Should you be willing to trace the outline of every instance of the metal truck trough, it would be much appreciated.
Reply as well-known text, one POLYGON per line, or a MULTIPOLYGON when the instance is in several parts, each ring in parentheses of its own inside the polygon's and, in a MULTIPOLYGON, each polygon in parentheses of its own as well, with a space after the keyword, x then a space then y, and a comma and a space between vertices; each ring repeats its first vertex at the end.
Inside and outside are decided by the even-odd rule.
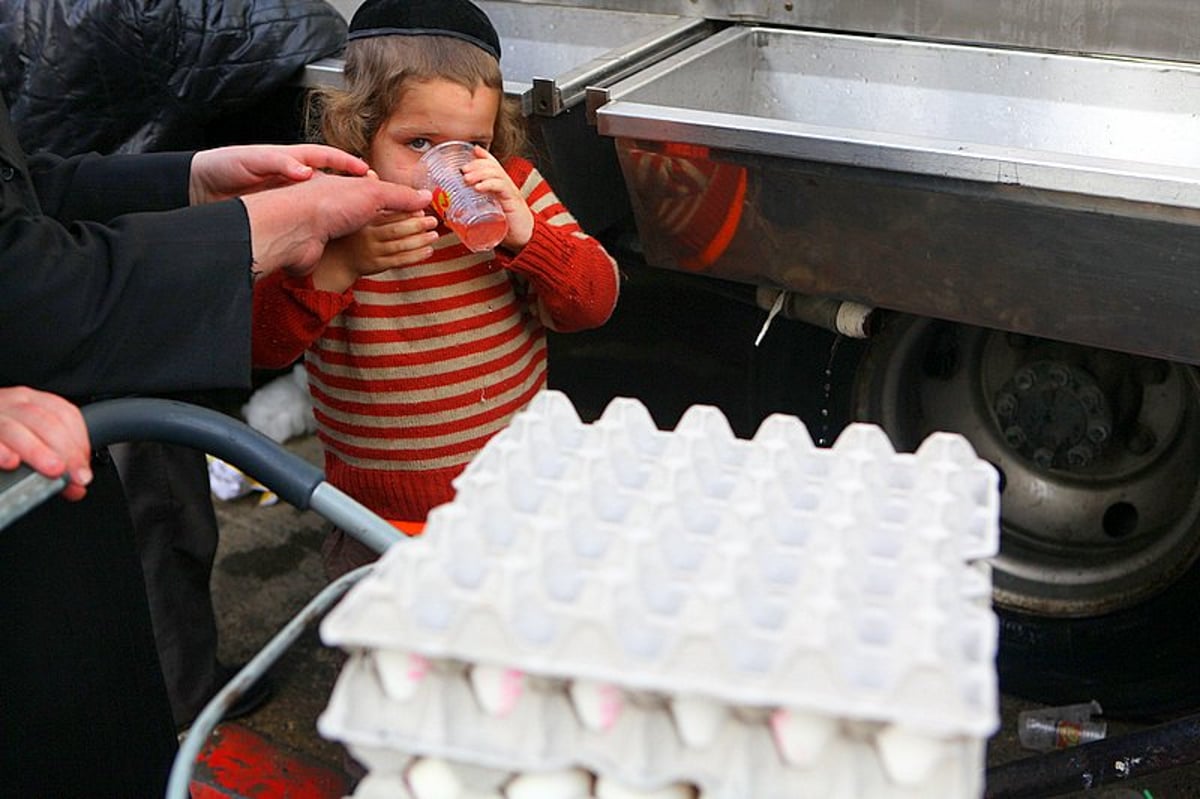
MULTIPOLYGON (((702 269, 715 276, 848 299, 917 314, 1177 360, 1200 361, 1200 330, 1189 323, 1200 306, 1200 289, 1192 279, 1200 254, 1200 72, 1190 64, 1082 56, 749 26, 732 27, 593 95, 599 133, 615 139, 648 260, 661 267, 702 269), (663 157, 676 161, 668 173, 742 173, 745 207, 725 248, 697 259, 697 231, 684 238, 671 228, 671 210, 690 184, 644 164, 663 157), (1154 277, 1132 280, 1131 271, 1154 277)), ((720 197, 696 198, 715 208, 720 197)))

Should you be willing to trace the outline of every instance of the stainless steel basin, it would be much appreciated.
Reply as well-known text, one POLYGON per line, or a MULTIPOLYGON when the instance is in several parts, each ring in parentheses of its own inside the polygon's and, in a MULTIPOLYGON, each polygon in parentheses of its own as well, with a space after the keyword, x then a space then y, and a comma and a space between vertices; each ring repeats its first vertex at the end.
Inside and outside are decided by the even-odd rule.
POLYGON ((727 29, 589 97, 601 134, 614 138, 648 259, 658 266, 703 270, 716 276, 848 299, 919 314, 1161 357, 1200 363, 1200 332, 1191 324, 1200 310, 1200 74, 1194 65, 1080 56, 747 26, 727 29), (689 201, 709 232, 677 225, 689 201))

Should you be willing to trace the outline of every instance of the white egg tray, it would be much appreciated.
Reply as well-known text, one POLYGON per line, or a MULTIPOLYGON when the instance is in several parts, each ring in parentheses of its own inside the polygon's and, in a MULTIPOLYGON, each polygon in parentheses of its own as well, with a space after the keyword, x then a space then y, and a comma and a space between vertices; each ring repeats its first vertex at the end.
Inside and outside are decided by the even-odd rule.
MULTIPOLYGON (((577 769, 614 779, 628 796, 653 795, 669 786, 690 786, 696 790, 680 795, 750 799, 797 799, 801 797, 953 797, 957 799, 981 795, 985 741, 971 736, 934 737, 917 734, 899 724, 848 721, 815 713, 768 711, 729 707, 707 724, 680 724, 679 709, 687 713, 686 698, 645 694, 629 695, 610 726, 590 726, 581 720, 571 683, 526 677, 519 698, 504 712, 482 702, 468 666, 449 662, 431 663, 423 678, 410 687, 390 685, 384 673, 401 674, 397 653, 364 651, 351 656, 321 722, 322 732, 346 745, 351 754, 372 773, 404 780, 414 758, 435 758, 490 770, 489 786, 473 785, 468 796, 511 797, 503 786, 522 775, 556 773, 577 769)), ((415 795, 415 799, 450 799, 461 794, 444 790, 415 795)))
POLYGON ((566 396, 548 390, 488 444, 456 482, 456 499, 431 513, 423 536, 392 548, 321 624, 324 641, 354 653, 319 724, 323 735, 344 742, 373 768, 396 769, 395 756, 421 755, 524 772, 581 767, 642 790, 685 781, 706 797, 795 797, 819 788, 823 796, 979 795, 985 742, 998 723, 995 657, 997 622, 990 608, 990 558, 998 548, 999 503, 996 472, 958 435, 935 433, 914 453, 896 453, 879 427, 852 424, 829 449, 816 448, 798 418, 773 415, 750 440, 736 439, 719 409, 691 407, 673 431, 660 431, 637 400, 616 399, 594 424, 582 424, 566 396))

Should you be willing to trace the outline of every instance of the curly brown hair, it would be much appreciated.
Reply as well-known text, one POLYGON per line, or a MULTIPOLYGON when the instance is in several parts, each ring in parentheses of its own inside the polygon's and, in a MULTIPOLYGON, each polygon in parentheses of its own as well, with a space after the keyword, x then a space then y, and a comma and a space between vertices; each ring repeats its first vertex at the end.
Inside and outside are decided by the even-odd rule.
POLYGON ((324 86, 313 89, 308 98, 306 116, 309 139, 335 146, 361 157, 366 156, 374 136, 402 101, 406 89, 411 83, 434 79, 449 80, 472 91, 481 86, 502 92, 502 100, 493 131, 491 153, 502 162, 510 156, 521 153, 526 145, 524 120, 518 101, 503 95, 503 80, 498 61, 479 47, 456 38, 435 35, 405 36, 394 35, 360 39, 349 42, 345 51, 344 88, 324 86))

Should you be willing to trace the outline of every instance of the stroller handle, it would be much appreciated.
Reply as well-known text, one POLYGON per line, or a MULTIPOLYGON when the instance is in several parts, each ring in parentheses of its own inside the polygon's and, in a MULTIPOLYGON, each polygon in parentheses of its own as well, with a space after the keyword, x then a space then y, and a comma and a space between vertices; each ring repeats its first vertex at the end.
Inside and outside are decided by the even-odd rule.
MULTIPOLYGON (((174 400, 147 398, 124 398, 93 403, 82 408, 93 449, 120 442, 150 440, 192 447, 232 464, 299 510, 313 510, 376 552, 383 552, 403 536, 388 522, 324 480, 323 471, 245 423, 214 410, 174 400)), ((0 473, 0 531, 66 486, 65 478, 49 479, 24 465, 15 470, 0 473)))
MULTIPOLYGON (((192 447, 233 464, 297 508, 308 510, 314 491, 325 481, 322 470, 285 449, 268 437, 244 423, 225 414, 206 408, 173 400, 146 398, 103 400, 82 408, 93 450, 120 442, 150 440, 192 447)), ((18 469, 0 474, 0 530, 65 488, 65 478, 46 478, 23 464, 18 469)))
POLYGON ((205 452, 236 466, 297 508, 307 510, 313 490, 325 479, 321 469, 281 447, 278 443, 248 425, 221 412, 179 401, 145 398, 101 401, 84 407, 82 411, 94 448, 127 441, 149 440, 186 446, 205 452))

